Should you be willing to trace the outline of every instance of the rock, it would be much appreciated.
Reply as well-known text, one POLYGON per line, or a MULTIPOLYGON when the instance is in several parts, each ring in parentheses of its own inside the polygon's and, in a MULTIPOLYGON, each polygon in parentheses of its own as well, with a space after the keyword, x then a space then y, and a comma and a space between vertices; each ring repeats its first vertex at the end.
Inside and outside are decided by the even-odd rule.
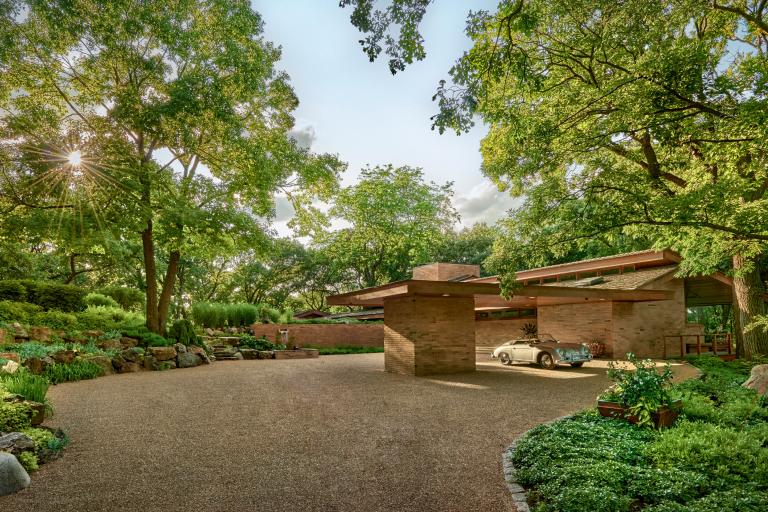
POLYGON ((29 406, 30 414, 30 420, 33 427, 40 425, 45 419, 45 411, 46 409, 45 404, 37 402, 31 401, 24 402, 29 406))
POLYGON ((45 327, 30 327, 29 332, 29 336, 30 340, 37 341, 44 343, 49 343, 51 340, 52 329, 45 327))
POLYGON ((747 388, 753 389, 760 395, 768 396, 768 364, 763 364, 761 365, 757 365, 752 368, 750 376, 748 380, 742 385, 747 388))
POLYGON ((183 352, 178 354, 177 363, 179 368, 187 368, 194 367, 198 366, 202 364, 202 360, 197 354, 190 352, 183 352))
POLYGON ((24 365, 32 374, 39 375, 43 373, 44 367, 42 359, 38 357, 30 357, 25 360, 24 365))
POLYGON ((96 346, 102 350, 122 350, 123 346, 120 338, 114 338, 116 339, 111 339, 99 341, 96 346))
POLYGON ((184 353, 187 352, 187 347, 184 345, 180 343, 176 343, 174 346, 175 349, 178 354, 184 353))
POLYGON ((214 330, 210 328, 206 328, 204 332, 209 336, 211 336, 211 337, 215 335, 215 331, 214 330))
POLYGON ((75 351, 69 350, 60 350, 53 353, 49 356, 57 363, 66 364, 70 364, 74 359, 76 355, 75 351))
POLYGON ((130 362, 126 361, 120 368, 117 372, 121 374, 126 373, 132 373, 141 371, 142 367, 138 363, 134 362, 130 362))
POLYGON ((19 339, 29 339, 29 335, 27 330, 18 322, 11 323, 14 338, 19 339))
POLYGON ((121 337, 120 340, 121 345, 123 349, 127 349, 135 347, 138 345, 139 341, 138 339, 129 337, 121 337))
POLYGON ((0 452, 5 452, 13 454, 18 454, 24 451, 34 451, 35 447, 34 442, 31 438, 19 432, 14 432, 3 435, 0 435, 0 452))
POLYGON ((11 494, 19 491, 30 485, 30 478, 26 471, 17 460, 15 456, 8 453, 0 453, 0 496, 11 494))
POLYGON ((21 363, 20 358, 18 354, 14 352, 0 352, 0 359, 4 359, 17 362, 17 363, 21 363))
POLYGON ((239 352, 239 351, 235 353, 233 357, 236 359, 241 360, 245 359, 244 358, 241 352, 239 352))
POLYGON ((141 362, 145 354, 144 350, 138 347, 136 347, 125 350, 120 354, 124 360, 131 362, 141 362))
POLYGON ((255 349, 242 348, 240 351, 244 359, 249 360, 258 359, 258 351, 255 349))
POLYGON ((20 366, 18 362, 12 360, 8 360, 4 365, 0 366, 0 373, 12 374, 17 372, 20 366))
POLYGON ((219 345, 238 346, 240 342, 240 338, 238 337, 220 337, 215 341, 217 341, 219 345))
POLYGON ((127 361, 121 356, 123 355, 117 355, 112 358, 111 363, 114 370, 119 371, 125 363, 127 361))
POLYGON ((98 338, 102 336, 103 336, 104 332, 100 330, 90 330, 86 331, 81 332, 85 337, 90 338, 98 338))
POLYGON ((100 366, 103 370, 105 375, 112 374, 114 370, 113 369, 113 361, 107 356, 99 355, 95 354, 93 355, 89 355, 83 358, 85 360, 91 362, 100 366))
POLYGON ((70 343, 85 344, 89 341, 86 337, 79 333, 73 333, 68 335, 62 336, 65 342, 70 343))
POLYGON ((258 351, 258 359, 274 359, 275 355, 273 351, 258 351))
POLYGON ((175 359, 177 355, 174 347, 170 346, 163 347, 149 347, 146 352, 155 357, 159 361, 167 361, 175 359))

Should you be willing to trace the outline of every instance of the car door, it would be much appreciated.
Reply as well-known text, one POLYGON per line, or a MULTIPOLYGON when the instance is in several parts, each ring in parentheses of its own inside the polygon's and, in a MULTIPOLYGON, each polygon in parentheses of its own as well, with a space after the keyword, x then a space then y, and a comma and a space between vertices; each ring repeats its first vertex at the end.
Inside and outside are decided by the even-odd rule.
POLYGON ((526 362, 531 362, 533 359, 533 349, 530 345, 528 341, 524 340, 519 340, 512 346, 511 355, 513 361, 526 362))

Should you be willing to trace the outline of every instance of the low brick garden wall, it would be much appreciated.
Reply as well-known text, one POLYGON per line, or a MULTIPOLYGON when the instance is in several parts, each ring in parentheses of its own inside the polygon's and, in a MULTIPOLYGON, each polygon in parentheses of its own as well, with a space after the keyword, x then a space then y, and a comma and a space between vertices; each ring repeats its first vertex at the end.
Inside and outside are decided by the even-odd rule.
POLYGON ((377 347, 383 347, 384 326, 381 322, 374 324, 255 324, 251 327, 254 335, 258 337, 263 336, 273 342, 282 342, 279 338, 279 330, 288 329, 289 345, 296 345, 300 346, 311 345, 319 347, 352 346, 377 347))

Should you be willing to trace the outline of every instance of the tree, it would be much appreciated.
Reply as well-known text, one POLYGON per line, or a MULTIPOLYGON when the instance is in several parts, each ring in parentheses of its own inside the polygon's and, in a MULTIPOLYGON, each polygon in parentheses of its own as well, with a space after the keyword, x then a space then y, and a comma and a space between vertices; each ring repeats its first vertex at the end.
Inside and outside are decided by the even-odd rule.
POLYGON ((313 241, 314 245, 341 270, 350 272, 357 287, 369 287, 406 278, 414 265, 428 260, 430 249, 451 230, 458 217, 451 204, 452 183, 441 185, 424 182, 421 170, 405 166, 397 167, 387 165, 362 170, 359 182, 340 191, 329 212, 330 217, 348 226, 338 230, 316 232, 313 241))
POLYGON ((14 207, 71 210, 74 219, 87 210, 121 235, 141 237, 148 329, 163 333, 181 259, 194 245, 203 243, 213 247, 250 236, 260 240, 260 217, 272 214, 274 191, 283 190, 300 210, 316 193, 325 197, 334 190, 341 164, 331 155, 312 155, 287 136, 294 123, 290 112, 298 105, 286 74, 274 69, 281 52, 262 37, 262 21, 245 0, 189 1, 85 0, 73 2, 2 2, 5 13, 0 29, 4 45, 0 83, 0 106, 5 114, 0 122, 6 176, 14 185, 14 207))
MULTIPOLYGON (((526 205, 543 225, 551 217, 571 220, 546 235, 566 244, 611 232, 652 240, 656 246, 670 246, 684 254, 682 273, 706 273, 729 261, 733 276, 738 346, 746 356, 768 353, 768 332, 744 328, 765 313, 764 290, 760 264, 768 242, 768 109, 765 77, 768 47, 767 2, 753 0, 722 3, 699 0, 631 1, 502 0, 496 13, 481 11, 469 15, 467 30, 475 45, 451 68, 452 83, 441 82, 435 97, 441 109, 432 119, 437 129, 466 130, 479 115, 490 128, 482 144, 483 171, 501 187, 526 196, 526 205)), ((363 46, 377 55, 388 32, 365 22, 402 23, 401 33, 410 43, 387 45, 386 52, 404 63, 422 56, 417 28, 427 2, 394 1, 381 18, 363 1, 355 3, 353 23, 370 34, 363 46)))
POLYGON ((478 223, 472 226, 457 232, 451 231, 441 240, 432 247, 429 258, 429 262, 441 262, 480 265, 482 274, 486 276, 485 262, 491 254, 494 242, 497 238, 498 230, 484 223, 478 223))

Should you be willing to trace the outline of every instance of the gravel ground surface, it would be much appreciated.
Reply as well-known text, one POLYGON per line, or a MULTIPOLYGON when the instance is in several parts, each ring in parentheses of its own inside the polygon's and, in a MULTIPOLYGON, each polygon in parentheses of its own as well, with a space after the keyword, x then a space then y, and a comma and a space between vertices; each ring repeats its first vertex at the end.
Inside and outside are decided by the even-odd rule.
MULTIPOLYGON (((65 428, 73 441, 62 459, 42 467, 27 490, 0 499, 0 510, 17 512, 168 511, 508 511, 514 509, 502 477, 501 454, 516 436, 535 425, 592 404, 597 394, 608 385, 602 360, 578 369, 564 367, 551 372, 522 364, 506 368, 479 355, 477 373, 417 379, 383 372, 383 354, 324 356, 318 360, 226 361, 193 369, 111 376, 53 387, 49 394, 57 409, 51 424, 65 428)), ((677 366, 676 371, 689 377, 695 373, 689 366, 677 366)))

